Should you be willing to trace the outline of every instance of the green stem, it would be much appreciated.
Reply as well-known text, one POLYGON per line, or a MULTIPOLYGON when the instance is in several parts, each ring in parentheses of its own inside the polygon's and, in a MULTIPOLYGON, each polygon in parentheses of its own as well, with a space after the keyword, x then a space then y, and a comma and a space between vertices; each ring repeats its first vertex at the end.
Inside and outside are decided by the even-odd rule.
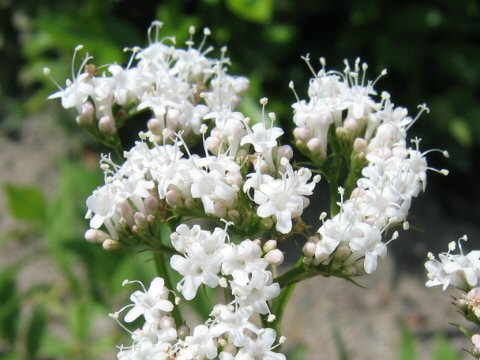
POLYGON ((288 301, 293 293, 296 284, 292 283, 282 289, 280 294, 274 303, 272 309, 273 314, 275 315, 275 319, 273 323, 273 327, 275 330, 278 338, 281 334, 281 324, 283 317, 284 312, 286 308, 288 301))
POLYGON ((330 197, 329 195, 330 203, 330 217, 334 217, 339 211, 339 207, 337 203, 338 191, 338 186, 337 179, 328 179, 330 192, 330 197))
MULTIPOLYGON (((172 280, 170 274, 170 270, 167 264, 165 254, 161 253, 154 253, 154 259, 156 268, 158 275, 164 279, 166 287, 170 290, 174 290, 175 288, 172 280)), ((175 305, 172 311, 172 315, 175 320, 177 327, 178 327, 184 324, 184 321, 179 307, 175 305)), ((174 294, 170 293, 169 296, 171 301, 175 304, 174 294)))

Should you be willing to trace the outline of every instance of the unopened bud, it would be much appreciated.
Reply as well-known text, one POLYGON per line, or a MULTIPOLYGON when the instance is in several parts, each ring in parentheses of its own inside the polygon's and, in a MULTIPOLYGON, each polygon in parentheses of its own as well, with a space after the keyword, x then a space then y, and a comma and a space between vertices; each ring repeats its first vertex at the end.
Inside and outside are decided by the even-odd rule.
POLYGON ((166 118, 169 129, 170 128, 176 129, 180 124, 182 113, 177 109, 169 109, 166 115, 166 118))
POLYGON ((322 151, 322 143, 320 139, 316 138, 311 138, 307 143, 307 147, 309 151, 313 154, 317 155, 321 153, 322 151))
POLYGON ((354 133, 356 132, 358 128, 358 124, 356 120, 352 118, 347 118, 344 123, 344 127, 347 132, 354 133))
POLYGON ((311 137, 311 133, 309 128, 305 126, 301 126, 294 129, 293 133, 295 138, 302 141, 303 142, 307 142, 311 137))
POLYGON ((174 318, 170 316, 162 316, 159 323, 159 326, 162 330, 174 328, 176 324, 174 318))
POLYGON ((316 244, 311 242, 307 241, 304 245, 302 249, 303 254, 307 257, 313 257, 315 256, 316 248, 316 244))
POLYGON ((101 133, 105 135, 109 135, 110 136, 116 134, 116 126, 115 121, 112 117, 108 116, 104 116, 99 120, 98 127, 101 133))
POLYGON ((357 138, 354 140, 353 147, 354 151, 357 153, 365 152, 365 149, 366 151, 368 145, 366 140, 362 138, 357 138))
POLYGON ((278 158, 284 158, 291 159, 293 156, 293 151, 291 146, 287 145, 284 145, 278 148, 278 158))
POLYGON ((107 239, 102 243, 102 247, 107 251, 113 251, 119 249, 121 246, 121 244, 117 241, 111 239, 107 239))
POLYGON ((357 274, 357 271, 355 267, 353 266, 348 266, 344 268, 342 272, 342 275, 349 277, 354 276, 357 274))
POLYGON ((169 190, 168 190, 166 194, 166 201, 168 205, 173 206, 181 206, 182 204, 182 200, 181 196, 177 190, 173 189, 169 190))
POLYGON ((283 252, 278 249, 276 249, 269 251, 264 257, 270 265, 272 265, 277 266, 282 264, 284 260, 284 256, 283 252))
POLYGON ((135 223, 138 227, 143 229, 148 227, 148 223, 147 218, 144 213, 139 212, 135 212, 134 215, 134 217, 135 223))
POLYGON ((347 259, 351 254, 351 250, 349 246, 347 245, 341 245, 339 246, 338 246, 335 252, 335 258, 340 261, 343 261, 347 259))
POLYGON ((184 340, 190 333, 190 328, 184 324, 178 328, 177 333, 178 338, 184 340))
POLYGON ((103 231, 95 229, 90 229, 86 231, 84 236, 87 241, 93 243, 98 243, 98 244, 102 243, 110 237, 111 236, 103 231))
POLYGON ((252 241, 257 245, 257 246, 261 248, 261 240, 260 239, 256 239, 252 241))
POLYGON ((148 196, 144 201, 144 205, 147 212, 147 214, 153 214, 157 212, 158 208, 159 205, 158 200, 155 196, 148 196))
POLYGON ((158 135, 162 134, 163 128, 164 128, 163 123, 163 122, 156 118, 151 118, 147 123, 147 128, 153 133, 158 135))
POLYGON ((94 113, 95 110, 93 105, 91 102, 87 101, 82 106, 82 110, 80 114, 76 117, 76 121, 78 125, 83 126, 91 125, 93 121, 93 117, 94 113))
POLYGON ((229 219, 236 220, 238 220, 240 217, 240 215, 238 211, 236 210, 228 210, 227 212, 229 219))
POLYGON ((273 239, 265 242, 262 249, 264 253, 268 253, 270 251, 274 249, 276 249, 277 245, 277 241, 273 239))

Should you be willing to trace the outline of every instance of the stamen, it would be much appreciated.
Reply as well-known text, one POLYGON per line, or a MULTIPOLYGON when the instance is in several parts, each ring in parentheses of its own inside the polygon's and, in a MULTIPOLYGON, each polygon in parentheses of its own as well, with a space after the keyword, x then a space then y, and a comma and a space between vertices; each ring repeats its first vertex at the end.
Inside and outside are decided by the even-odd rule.
POLYGON ((315 78, 319 77, 313 68, 310 62, 310 54, 307 53, 305 56, 301 56, 301 59, 304 60, 308 67, 311 72, 315 78))

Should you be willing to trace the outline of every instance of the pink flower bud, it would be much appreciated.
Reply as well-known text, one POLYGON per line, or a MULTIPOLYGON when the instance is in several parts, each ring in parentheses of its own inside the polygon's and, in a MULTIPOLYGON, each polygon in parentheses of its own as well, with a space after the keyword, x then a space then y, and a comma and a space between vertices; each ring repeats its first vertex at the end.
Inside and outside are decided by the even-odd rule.
POLYGON ((159 323, 159 326, 162 330, 174 328, 176 324, 174 318, 170 316, 162 316, 159 323))
POLYGON ((156 118, 152 118, 148 120, 147 124, 147 128, 153 133, 158 135, 162 134, 162 131, 164 127, 163 124, 163 122, 156 118))
POLYGON ((172 189, 170 190, 168 190, 166 194, 166 201, 168 205, 173 206, 181 206, 182 204, 182 198, 178 190, 172 189))
POLYGON ((358 128, 358 124, 356 120, 352 118, 349 118, 345 120, 344 125, 343 125, 347 132, 354 133, 356 132, 358 128))
POLYGON ((311 137, 311 132, 309 128, 305 126, 301 126, 294 129, 293 133, 295 138, 303 142, 307 142, 311 137))
POLYGON ((98 127, 101 133, 105 135, 109 135, 110 136, 116 134, 116 126, 114 118, 109 116, 105 116, 101 117, 98 123, 98 127))
POLYGON ((135 212, 134 215, 134 220, 137 227, 144 229, 148 227, 148 223, 147 218, 144 213, 139 212, 135 212))
POLYGON ((313 257, 315 256, 316 248, 316 244, 315 244, 311 242, 307 241, 304 245, 302 249, 303 254, 307 257, 313 257))
POLYGON ((182 113, 177 109, 169 109, 166 116, 167 124, 168 127, 174 129, 176 129, 180 124, 182 113))
POLYGON ((293 151, 291 146, 289 145, 283 145, 278 148, 278 156, 277 154, 278 159, 287 158, 287 159, 291 159, 293 156, 293 151))
POLYGON ((95 229, 90 229, 86 231, 84 236, 85 238, 88 242, 101 244, 101 243, 109 238, 111 236, 103 231, 95 229))
POLYGON ((147 212, 147 214, 152 214, 157 212, 158 210, 159 204, 158 199, 154 196, 150 196, 144 199, 144 205, 147 212))
POLYGON ((320 139, 316 138, 311 138, 307 143, 307 147, 310 152, 317 155, 322 153, 322 148, 323 144, 322 144, 320 139))
POLYGON ((265 258, 270 265, 278 266, 278 265, 282 264, 284 260, 284 256, 283 252, 278 249, 273 249, 266 254, 264 258, 265 258))

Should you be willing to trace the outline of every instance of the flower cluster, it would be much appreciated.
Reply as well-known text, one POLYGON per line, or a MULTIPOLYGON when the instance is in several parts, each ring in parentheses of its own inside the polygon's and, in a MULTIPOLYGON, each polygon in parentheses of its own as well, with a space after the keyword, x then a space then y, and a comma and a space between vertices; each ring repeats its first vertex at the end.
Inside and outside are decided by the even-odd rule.
MULTIPOLYGON (((225 48, 220 59, 211 59, 206 56, 214 49, 210 47, 204 49, 205 39, 210 33, 209 29, 204 29, 204 38, 198 48, 194 48, 192 37, 195 32, 194 27, 189 28, 191 36, 187 44, 189 48, 185 49, 175 47, 175 39, 170 37, 159 39, 159 33, 162 23, 157 21, 153 23, 149 30, 150 45, 144 49, 137 47, 125 50, 132 52, 131 58, 126 67, 115 64, 109 65, 106 72, 100 72, 99 68, 88 62, 93 58, 87 55, 83 61, 76 75, 74 71, 75 55, 72 61, 72 79, 67 79, 65 89, 58 85, 59 91, 51 95, 50 98, 60 98, 63 108, 75 108, 78 113, 77 122, 82 125, 93 128, 97 127, 101 134, 113 137, 130 111, 150 110, 153 116, 148 122, 151 140, 161 142, 163 138, 169 139, 175 132, 182 130, 185 137, 193 133, 198 135, 205 115, 222 107, 236 107, 239 102, 239 95, 248 88, 248 79, 228 75, 225 69, 228 59, 224 57, 225 48)), ((75 50, 75 54, 83 48, 79 45, 75 50)), ((49 75, 51 70, 45 68, 45 73, 49 75)))
MULTIPOLYGON (((114 64, 107 67, 107 73, 99 74, 88 54, 77 73, 52 98, 60 98, 64 107, 78 110, 77 121, 108 146, 117 151, 121 145, 117 130, 139 111, 148 110, 153 116, 132 149, 117 152, 117 160, 103 154, 100 163, 105 182, 86 200, 90 225, 84 238, 109 250, 130 245, 139 245, 154 252, 160 277, 153 280, 149 288, 131 294, 131 304, 112 316, 121 324, 119 313, 128 310, 122 321, 129 324, 142 316, 145 324, 131 333, 133 345, 119 348, 118 359, 202 359, 239 360, 260 359, 285 360, 278 347, 285 339, 279 335, 281 317, 293 283, 320 274, 347 278, 375 271, 379 258, 386 256, 388 242, 397 238, 396 225, 408 229, 407 215, 412 201, 426 186, 427 152, 420 152, 418 138, 409 146, 406 133, 426 108, 423 104, 416 118, 409 117, 406 108, 395 107, 386 91, 378 97, 375 85, 385 72, 374 81, 366 80, 367 65, 357 60, 352 69, 347 62, 344 72, 326 71, 324 59, 320 59, 321 69, 317 74, 305 58, 314 75, 308 89, 308 100, 300 100, 291 82, 297 101, 292 105, 295 145, 308 161, 296 164, 292 147, 280 143, 284 130, 277 126, 275 113, 267 113, 268 98, 260 99, 261 117, 252 119, 236 109, 248 84, 247 78, 228 75, 225 68, 228 62, 223 48, 219 59, 207 57, 213 49, 203 49, 210 30, 204 29, 204 38, 198 48, 193 47, 193 27, 186 48, 177 48, 172 38, 158 39, 161 23, 155 22, 149 30, 150 45, 145 48, 134 48, 127 67, 114 64), (223 289, 224 301, 215 305, 206 321, 190 330, 177 314, 179 298, 171 290, 177 290, 188 301, 195 301, 202 287, 223 289), (319 211, 322 225, 313 236, 302 216, 321 177, 328 182, 332 196, 330 215, 319 211), (276 244, 292 238, 294 234, 308 238, 296 266, 276 278, 276 266, 282 264, 284 255, 276 244), (177 285, 169 281, 167 267, 182 275, 177 285), (253 317, 261 317, 262 327, 255 325, 253 317), (193 152, 195 142, 202 149, 198 152, 193 152), (165 234, 175 229, 169 238, 165 234)), ((475 300, 470 300, 471 313, 477 311, 475 300)), ((472 274, 468 273, 468 283, 473 286, 472 274)))
MULTIPOLYGON (((217 228, 212 232, 203 230, 197 225, 190 227, 181 224, 171 236, 171 243, 180 254, 171 256, 170 265, 183 276, 177 287, 187 301, 195 298, 199 286, 204 285, 211 287, 221 286, 227 289, 232 300, 226 304, 218 304, 213 307, 209 319, 203 324, 198 325, 191 331, 184 324, 177 324, 171 315, 174 305, 168 299, 168 292, 161 277, 154 279, 148 290, 134 292, 131 297, 132 303, 113 315, 118 320, 120 312, 129 309, 123 320, 128 324, 143 315, 145 325, 131 333, 133 344, 129 347, 120 347, 118 358, 123 360, 132 359, 213 359, 217 357, 222 360, 239 359, 263 359, 280 360, 285 359, 285 355, 273 351, 278 345, 274 345, 277 336, 275 330, 268 328, 260 328, 250 321, 254 314, 267 315, 270 322, 275 318, 270 312, 268 301, 278 296, 280 289, 278 284, 272 282, 272 273, 266 269, 269 264, 266 258, 273 250, 262 251, 258 243, 250 240, 245 240, 238 244, 229 243, 226 230, 217 228)), ((285 340, 281 337, 278 344, 285 340)))
MULTIPOLYGON (((428 168, 424 153, 419 152, 419 140, 414 141, 416 147, 407 147, 407 131, 426 107, 422 106, 416 118, 412 119, 405 108, 395 107, 385 91, 377 101, 374 86, 376 82, 366 81, 367 64, 361 67, 358 58, 353 69, 347 63, 343 73, 325 70, 325 61, 321 59, 322 69, 312 78, 308 89, 309 101, 299 100, 293 105, 295 128, 294 133, 298 147, 321 165, 331 153, 336 151, 335 146, 350 149, 348 153, 351 171, 360 165, 360 176, 356 182, 347 183, 349 198, 344 201, 345 189, 340 188, 341 201, 339 205, 339 213, 325 221, 326 213, 321 216, 323 224, 318 231, 319 235, 310 238, 304 247, 307 264, 328 264, 333 260, 342 262, 347 272, 355 274, 363 270, 368 274, 377 268, 377 258, 386 256, 386 243, 382 241, 382 235, 396 225, 402 223, 408 228, 406 220, 411 202, 426 186, 426 172, 428 168)), ((399 233, 393 232, 392 239, 396 239, 399 233)), ((445 175, 447 170, 441 170, 445 175)))
MULTIPOLYGON (((438 255, 438 261, 432 253, 428 253, 428 260, 425 264, 428 280, 425 285, 428 287, 441 286, 444 291, 449 287, 455 287, 460 293, 460 297, 454 303, 457 307, 460 313, 469 321, 480 327, 480 251, 476 250, 464 254, 461 244, 462 241, 467 242, 467 236, 465 235, 458 240, 459 253, 454 253, 457 248, 457 243, 451 242, 448 246, 448 251, 438 255)), ((462 328, 462 332, 470 337, 473 346, 470 353, 476 358, 480 358, 480 335, 471 333, 462 328)))

